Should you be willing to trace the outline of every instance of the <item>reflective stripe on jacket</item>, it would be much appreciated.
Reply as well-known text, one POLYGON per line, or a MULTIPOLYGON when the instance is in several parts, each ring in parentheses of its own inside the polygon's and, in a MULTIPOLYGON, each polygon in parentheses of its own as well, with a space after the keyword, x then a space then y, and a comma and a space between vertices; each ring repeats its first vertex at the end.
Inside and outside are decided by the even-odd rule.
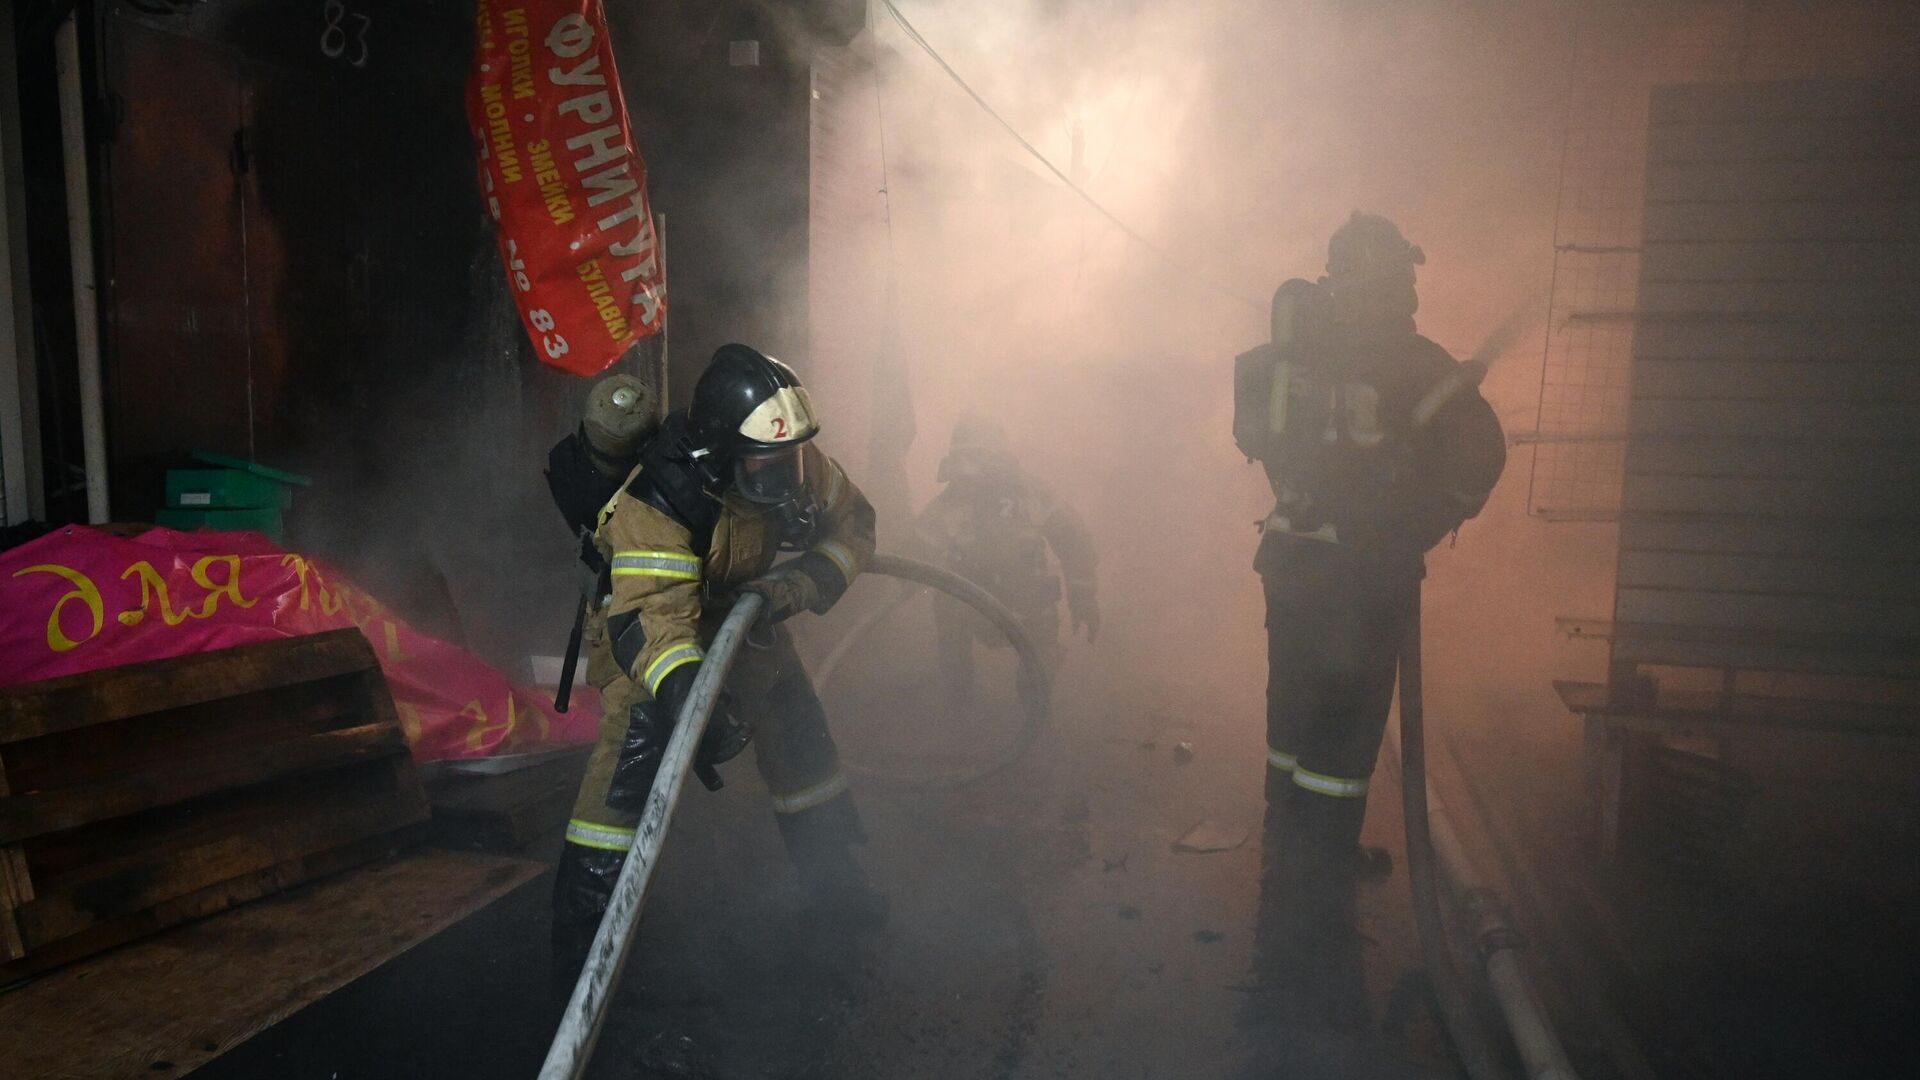
MULTIPOLYGON (((684 522, 627 492, 637 469, 603 513, 596 541, 611 567, 612 597, 609 620, 637 611, 644 642, 627 665, 627 674, 651 693, 672 670, 703 657, 699 632, 704 590, 734 588, 766 573, 778 555, 780 520, 772 510, 729 492, 705 552, 694 550, 692 533, 684 522)), ((806 482, 822 512, 819 534, 813 549, 831 560, 851 582, 863 570, 875 551, 875 516, 871 504, 834 461, 811 443, 804 447, 806 482)))

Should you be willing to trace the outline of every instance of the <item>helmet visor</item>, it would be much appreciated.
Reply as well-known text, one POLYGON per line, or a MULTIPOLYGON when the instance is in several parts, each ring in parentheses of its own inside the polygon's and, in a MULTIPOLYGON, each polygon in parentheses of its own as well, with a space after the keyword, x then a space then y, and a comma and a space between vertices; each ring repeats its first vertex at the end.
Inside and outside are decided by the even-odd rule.
POLYGON ((800 492, 805 482, 804 457, 799 444, 739 455, 735 464, 735 486, 744 497, 756 503, 775 504, 787 501, 800 492))

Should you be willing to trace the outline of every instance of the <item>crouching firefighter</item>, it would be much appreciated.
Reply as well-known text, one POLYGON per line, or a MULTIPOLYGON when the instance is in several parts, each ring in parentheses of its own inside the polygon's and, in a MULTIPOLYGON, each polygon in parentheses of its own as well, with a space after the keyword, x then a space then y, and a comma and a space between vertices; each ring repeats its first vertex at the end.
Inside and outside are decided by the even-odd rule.
POLYGON ((716 767, 754 741, 758 768, 770 790, 780 830, 814 911, 862 927, 885 919, 885 901, 869 885, 849 848, 864 838, 824 713, 782 620, 803 611, 826 612, 841 596, 875 551, 874 509, 836 464, 811 441, 819 429, 806 391, 790 368, 742 344, 719 349, 696 385, 690 407, 667 416, 622 484, 600 509, 593 540, 609 585, 605 635, 589 662, 589 676, 609 671, 600 734, 574 807, 554 885, 555 959, 577 970, 610 897, 673 729, 703 662, 703 649, 742 592, 763 595, 768 615, 749 635, 700 747, 695 770, 709 789, 719 785, 716 767), (775 567, 782 550, 801 553, 775 567))
POLYGON ((1372 774, 1394 693, 1398 647, 1417 605, 1425 552, 1481 510, 1505 464, 1504 438, 1495 414, 1477 390, 1480 365, 1461 364, 1415 330, 1415 269, 1425 258, 1385 217, 1357 213, 1330 238, 1326 275, 1317 284, 1294 278, 1280 286, 1273 300, 1272 341, 1236 359, 1234 435, 1242 452, 1263 465, 1277 502, 1264 524, 1254 567, 1263 579, 1269 651, 1262 920, 1290 893, 1323 888, 1333 897, 1356 878, 1383 876, 1390 868, 1384 852, 1361 849, 1359 839, 1372 774))

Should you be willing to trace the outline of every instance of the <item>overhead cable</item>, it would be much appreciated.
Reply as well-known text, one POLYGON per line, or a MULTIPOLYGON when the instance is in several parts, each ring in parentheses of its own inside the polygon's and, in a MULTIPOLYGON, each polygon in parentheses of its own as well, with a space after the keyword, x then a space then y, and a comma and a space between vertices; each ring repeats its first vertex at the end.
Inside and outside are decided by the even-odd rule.
POLYGON ((1185 264, 1128 224, 1090 194, 1043 154, 977 92, 914 27, 891 0, 880 0, 890 15, 912 41, 940 66, 947 76, 1031 156, 1090 207, 1125 235, 1152 253, 1170 268, 1222 295, 1260 311, 1265 311, 1267 305, 1252 299, 1208 275, 1185 264))

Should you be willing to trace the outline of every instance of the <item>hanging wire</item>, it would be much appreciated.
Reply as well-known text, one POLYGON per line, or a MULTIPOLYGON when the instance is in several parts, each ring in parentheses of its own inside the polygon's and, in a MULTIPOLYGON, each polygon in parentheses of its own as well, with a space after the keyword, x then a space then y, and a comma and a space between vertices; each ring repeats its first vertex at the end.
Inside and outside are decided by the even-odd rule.
MULTIPOLYGON (((1543 434, 1548 374, 1552 357, 1554 304, 1560 283, 1560 272, 1563 255, 1561 229, 1567 210, 1567 170, 1571 152, 1575 107, 1578 92, 1582 23, 1576 21, 1573 28, 1566 67, 1567 81, 1563 120, 1562 142, 1556 180, 1557 195, 1552 239, 1553 257, 1547 291, 1546 324, 1542 346, 1542 377, 1536 404, 1534 431, 1543 434)), ((1542 445, 1536 442, 1529 457, 1528 506, 1529 513, 1539 514, 1539 475, 1541 467, 1542 445)))
POLYGON ((937 64, 956 85, 1032 157, 1091 208, 1124 234, 1154 255, 1162 262, 1195 283, 1264 313, 1268 305, 1250 298, 1176 258, 1129 225, 1075 182, 1032 144, 980 95, 911 24, 891 0, 880 0, 890 15, 908 37, 937 64))
POLYGON ((899 273, 891 211, 891 179, 884 100, 884 82, 878 45, 880 25, 870 6, 867 13, 870 75, 873 82, 885 239, 885 259, 880 327, 872 367, 875 395, 872 407, 874 424, 869 433, 869 449, 876 467, 876 481, 903 503, 908 499, 909 486, 902 463, 917 434, 911 388, 911 369, 900 348, 899 319, 899 273), (884 409, 889 422, 880 423, 884 409))
POLYGON ((881 189, 887 245, 888 275, 890 280, 893 273, 895 254, 891 214, 890 171, 887 146, 882 80, 878 49, 879 24, 873 21, 870 25, 869 46, 869 66, 872 74, 881 175, 881 189))

